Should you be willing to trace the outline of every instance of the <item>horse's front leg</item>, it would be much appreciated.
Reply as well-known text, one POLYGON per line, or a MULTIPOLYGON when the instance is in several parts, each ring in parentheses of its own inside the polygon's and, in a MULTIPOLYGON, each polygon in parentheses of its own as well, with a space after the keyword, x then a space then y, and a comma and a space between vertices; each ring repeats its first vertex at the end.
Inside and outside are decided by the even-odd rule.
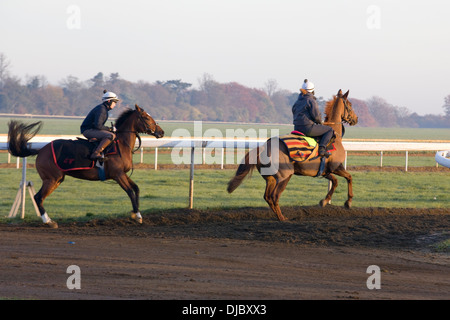
POLYGON ((140 196, 140 192, 139 188, 136 183, 127 176, 128 182, 132 188, 134 192, 135 195, 136 209, 131 215, 133 219, 140 223, 142 223, 142 218, 141 214, 139 210, 139 206, 140 200, 139 202, 140 196))
POLYGON ((139 211, 139 189, 135 183, 124 173, 125 174, 120 175, 115 178, 115 180, 122 188, 127 194, 128 195, 130 199, 132 204, 133 210, 131 214, 131 218, 135 220, 139 223, 142 223, 142 217, 140 212, 139 211))
POLYGON ((324 207, 330 203, 331 201, 332 196, 334 192, 337 187, 338 183, 338 181, 336 177, 330 173, 324 176, 324 177, 332 182, 332 183, 331 187, 326 196, 325 199, 321 200, 319 204, 322 207, 324 207))

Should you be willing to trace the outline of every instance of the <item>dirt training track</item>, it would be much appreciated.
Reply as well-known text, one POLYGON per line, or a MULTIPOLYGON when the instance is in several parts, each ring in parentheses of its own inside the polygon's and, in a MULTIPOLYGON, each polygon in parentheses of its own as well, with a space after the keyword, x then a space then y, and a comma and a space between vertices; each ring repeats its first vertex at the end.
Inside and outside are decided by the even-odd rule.
POLYGON ((276 221, 267 208, 247 208, 215 211, 179 210, 144 215, 144 222, 141 226, 128 219, 94 220, 87 222, 60 223, 60 229, 47 229, 38 222, 26 223, 14 220, 9 224, 0 224, 0 298, 43 299, 299 299, 448 299, 450 290, 450 259, 448 246, 439 247, 439 243, 449 238, 450 215, 448 209, 425 209, 356 208, 349 210, 334 205, 323 209, 316 207, 285 207, 281 209, 289 219, 286 223, 276 221), (370 273, 366 273, 369 265, 378 265, 381 271, 381 289, 369 290, 366 283, 370 273), (79 265, 81 273, 81 289, 68 290, 66 283, 71 274, 65 272, 70 265, 79 265))

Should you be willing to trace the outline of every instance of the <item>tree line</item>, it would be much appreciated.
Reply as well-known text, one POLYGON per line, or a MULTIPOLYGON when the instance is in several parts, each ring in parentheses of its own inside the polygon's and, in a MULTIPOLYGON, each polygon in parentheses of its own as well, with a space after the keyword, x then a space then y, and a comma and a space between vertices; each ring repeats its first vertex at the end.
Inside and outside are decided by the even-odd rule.
MULTIPOLYGON (((137 103, 158 120, 179 120, 192 121, 196 120, 263 123, 292 123, 292 106, 298 97, 298 93, 280 89, 275 80, 268 80, 261 89, 246 87, 236 82, 218 83, 210 74, 205 74, 199 79, 198 88, 193 88, 192 84, 184 82, 180 79, 160 81, 151 83, 143 81, 133 82, 121 78, 117 72, 106 76, 100 71, 90 79, 82 81, 73 76, 68 76, 60 81, 58 85, 49 84, 44 76, 31 76, 24 80, 9 74, 9 64, 4 55, 0 53, 0 113, 79 116, 85 116, 95 105, 99 104, 104 89, 117 93, 121 101, 113 116, 117 116, 119 112, 125 108, 131 108, 137 103)), ((368 127, 401 127, 446 128, 450 127, 450 95, 444 98, 444 115, 427 115, 421 116, 404 108, 393 106, 381 97, 373 97, 366 100, 350 99, 359 119, 358 125, 368 127)), ((322 113, 326 102, 323 97, 316 97, 322 113)))

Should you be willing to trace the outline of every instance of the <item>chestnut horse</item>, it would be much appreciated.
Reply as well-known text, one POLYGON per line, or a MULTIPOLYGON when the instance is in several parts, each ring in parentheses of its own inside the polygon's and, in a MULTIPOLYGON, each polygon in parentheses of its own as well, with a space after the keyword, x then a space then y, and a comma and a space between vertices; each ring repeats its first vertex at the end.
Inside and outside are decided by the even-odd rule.
MULTIPOLYGON (((136 139, 140 133, 145 133, 160 138, 164 136, 164 131, 159 127, 151 116, 137 105, 134 110, 129 109, 123 112, 117 120, 114 126, 117 128, 116 137, 119 152, 115 154, 109 155, 104 163, 104 179, 114 179, 123 189, 128 195, 131 201, 133 209, 131 213, 132 218, 142 224, 142 217, 139 211, 139 188, 130 178, 126 173, 132 169, 132 154, 136 139)), ((57 223, 49 218, 43 206, 44 199, 52 193, 63 181, 66 174, 75 178, 94 181, 99 179, 99 169, 95 167, 85 170, 63 171, 56 165, 53 156, 51 142, 39 150, 29 148, 26 143, 36 135, 40 128, 42 122, 39 122, 28 125, 14 121, 9 122, 9 132, 8 136, 9 150, 12 155, 19 157, 24 157, 37 155, 36 162, 36 168, 43 182, 42 187, 34 197, 44 223, 53 228, 58 228, 57 223)))
MULTIPOLYGON (((272 210, 280 221, 288 219, 283 215, 279 206, 279 200, 282 193, 285 189, 292 175, 314 176, 318 175, 321 159, 317 157, 311 159, 303 162, 297 162, 290 160, 288 151, 284 143, 280 143, 278 137, 273 137, 262 146, 249 151, 238 168, 234 177, 229 181, 227 189, 229 193, 233 192, 242 182, 245 177, 256 167, 266 182, 264 198, 272 210)), ((332 185, 324 200, 320 200, 320 204, 323 208, 329 203, 338 183, 337 179, 333 174, 344 177, 348 183, 348 199, 345 203, 346 207, 350 209, 353 197, 352 184, 352 176, 344 168, 342 164, 345 159, 345 151, 342 142, 343 126, 343 122, 353 125, 357 124, 358 119, 352 108, 351 104, 347 99, 349 90, 344 95, 340 89, 337 94, 331 101, 327 102, 325 113, 326 115, 324 124, 332 127, 335 133, 335 137, 334 145, 336 149, 326 160, 322 176, 331 181, 332 185)))

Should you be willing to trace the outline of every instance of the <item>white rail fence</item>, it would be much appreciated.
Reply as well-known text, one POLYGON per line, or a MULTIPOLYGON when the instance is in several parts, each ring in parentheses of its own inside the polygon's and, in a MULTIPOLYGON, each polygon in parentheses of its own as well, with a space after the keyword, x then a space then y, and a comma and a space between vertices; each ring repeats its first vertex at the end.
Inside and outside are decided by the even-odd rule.
MULTIPOLYGON (((220 162, 222 169, 226 159, 228 164, 233 164, 237 162, 230 162, 229 158, 225 159, 224 149, 238 150, 251 149, 265 143, 266 139, 230 139, 222 138, 218 139, 198 138, 166 138, 156 139, 152 137, 142 137, 142 143, 140 151, 140 162, 143 163, 144 159, 144 148, 155 148, 155 169, 158 169, 158 148, 188 148, 201 149, 203 153, 203 159, 205 159, 206 149, 220 151, 220 162)), ((405 171, 408 171, 408 166, 409 152, 416 151, 430 151, 437 152, 441 150, 450 150, 450 141, 371 141, 363 140, 359 141, 353 140, 345 141, 344 139, 343 144, 346 151, 357 151, 365 152, 369 151, 376 152, 380 152, 380 166, 383 166, 383 152, 393 151, 405 153, 405 171)), ((30 142, 30 147, 38 149, 50 142, 57 139, 75 139, 81 136, 66 135, 62 136, 38 136, 33 138, 30 142)), ((0 136, 0 150, 7 150, 6 136, 0 136)), ((347 164, 347 152, 346 153, 345 167, 347 164)), ((219 157, 215 156, 216 161, 219 157)), ((240 158, 236 159, 239 163, 240 158)), ((183 164, 189 164, 184 161, 183 164)))
MULTIPOLYGON (((240 150, 251 149, 265 143, 266 139, 226 139, 222 138, 218 139, 192 138, 166 138, 156 139, 152 137, 143 137, 141 148, 141 163, 143 160, 143 148, 155 148, 155 169, 157 169, 158 163, 158 148, 183 148, 183 152, 191 151, 184 160, 188 159, 190 168, 189 208, 193 208, 193 201, 195 154, 196 149, 202 149, 204 156, 206 149, 220 150, 220 161, 222 169, 225 162, 224 149, 233 149, 233 163, 235 163, 234 150, 240 150)), ((383 151, 392 151, 405 152, 405 171, 408 171, 408 152, 413 151, 430 151, 439 152, 439 150, 450 150, 450 141, 441 141, 439 142, 429 141, 343 141, 344 148, 347 150, 346 154, 345 167, 347 162, 347 151, 372 151, 381 153, 380 163, 382 167, 383 155, 383 151)), ((36 136, 29 143, 30 147, 38 149, 52 141, 58 139, 75 139, 79 136, 36 136)), ((20 202, 16 199, 14 211, 18 211, 19 203, 22 202, 22 219, 24 215, 25 199, 25 193, 31 182, 26 181, 26 158, 24 158, 22 169, 23 170, 22 179, 19 191, 22 195, 20 202)), ((0 150, 7 150, 6 136, 0 136, 0 150)), ((17 168, 19 168, 19 157, 17 160, 17 168)), ((237 162, 241 161, 238 155, 237 162)))

